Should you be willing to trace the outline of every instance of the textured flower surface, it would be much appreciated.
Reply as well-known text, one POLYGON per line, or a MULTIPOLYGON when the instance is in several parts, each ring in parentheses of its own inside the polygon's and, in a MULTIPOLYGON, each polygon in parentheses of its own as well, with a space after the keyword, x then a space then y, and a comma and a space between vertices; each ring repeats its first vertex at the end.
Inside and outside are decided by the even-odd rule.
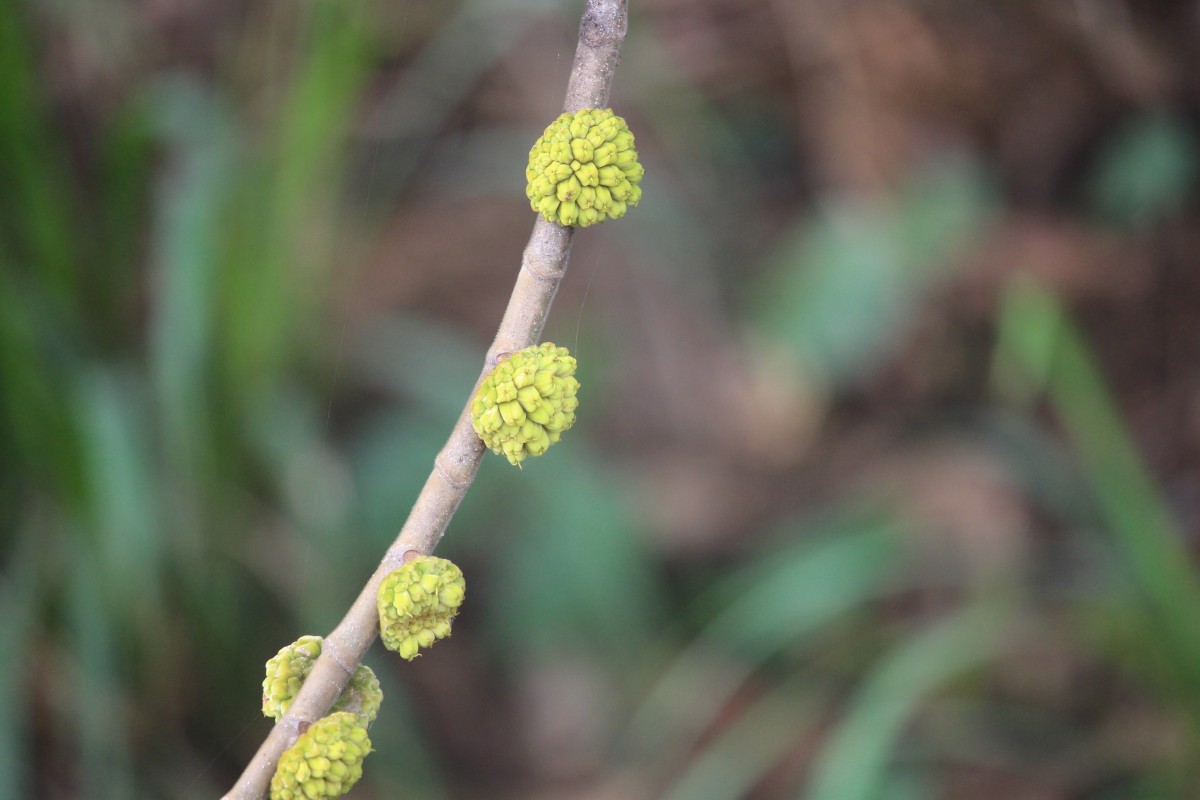
POLYGON ((518 352, 501 361, 483 381, 472 402, 471 410, 473 427, 486 446, 518 466, 528 455, 541 456, 574 423, 579 384, 575 377, 576 361, 564 347, 544 343, 518 352))
MULTIPOLYGON (((322 650, 323 638, 319 636, 307 635, 280 650, 266 665, 266 676, 263 682, 262 706, 264 715, 279 720, 288 709, 296 696, 322 650)), ((348 685, 333 707, 332 711, 349 711, 364 718, 369 723, 376 718, 382 699, 382 692, 374 672, 368 666, 359 664, 348 685)))
POLYGON ((311 725, 282 756, 270 784, 270 800, 314 800, 339 797, 349 791, 362 776, 362 760, 372 751, 366 728, 359 717, 349 712, 337 712, 311 725))
POLYGON ((612 110, 585 109, 578 112, 562 114, 547 128, 531 149, 526 173, 527 181, 526 193, 533 209, 546 219, 567 226, 583 227, 624 216, 628 207, 636 206, 642 195, 640 184, 645 170, 638 161, 633 135, 624 119, 614 114, 612 110))
POLYGON ((414 558, 388 575, 381 583, 377 596, 381 640, 388 649, 396 651, 404 658, 411 661, 418 655, 418 651, 451 634, 451 624, 465 597, 465 581, 461 570, 449 560, 431 556, 414 558))

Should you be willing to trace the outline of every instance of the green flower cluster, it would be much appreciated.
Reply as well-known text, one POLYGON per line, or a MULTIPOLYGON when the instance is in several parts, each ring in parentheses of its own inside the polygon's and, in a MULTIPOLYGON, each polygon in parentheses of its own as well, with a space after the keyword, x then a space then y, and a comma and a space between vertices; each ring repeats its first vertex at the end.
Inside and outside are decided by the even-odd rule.
MULTIPOLYGON (((280 650, 266 665, 266 676, 263 682, 262 707, 264 715, 279 721, 291 705, 321 652, 324 640, 320 636, 306 635, 280 650)), ((343 692, 333 707, 332 711, 349 711, 361 717, 368 723, 376 718, 383 697, 378 680, 370 668, 360 664, 343 692)))
POLYGON ((282 756, 270 784, 270 800, 316 800, 339 797, 349 791, 362 776, 362 760, 372 751, 366 728, 357 715, 347 712, 337 712, 311 725, 282 756))
POLYGON ((385 646, 411 661, 417 656, 420 649, 432 646, 436 640, 450 636, 452 622, 465 598, 465 582, 461 570, 449 560, 431 556, 413 558, 381 581, 377 596, 381 640, 385 646))
POLYGON ((624 216, 628 207, 637 205, 642 195, 640 184, 645 170, 638 161, 633 135, 624 119, 614 114, 612 110, 585 109, 575 113, 564 113, 548 126, 530 151, 526 174, 527 182, 526 193, 532 208, 549 221, 568 226, 584 227, 624 216))
POLYGON ((513 465, 520 465, 527 455, 540 456, 574 423, 579 383, 574 377, 576 362, 567 349, 549 342, 520 351, 502 360, 482 382, 472 402, 471 411, 473 427, 484 443, 496 453, 505 455, 513 465))

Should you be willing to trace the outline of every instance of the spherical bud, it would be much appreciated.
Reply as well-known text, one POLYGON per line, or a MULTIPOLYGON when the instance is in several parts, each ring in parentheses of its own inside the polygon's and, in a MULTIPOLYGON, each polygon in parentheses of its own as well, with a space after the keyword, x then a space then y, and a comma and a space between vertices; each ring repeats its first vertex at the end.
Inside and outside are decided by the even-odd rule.
POLYGON ((633 136, 624 120, 610 110, 585 109, 575 113, 564 113, 548 127, 531 149, 526 174, 527 182, 526 193, 532 208, 546 219, 563 225, 584 227, 623 216, 629 206, 636 206, 641 196, 640 183, 645 170, 638 161, 633 136), (605 192, 601 201, 600 189, 611 189, 624 185, 619 194, 605 192), (623 201, 618 204, 610 202, 612 198, 623 201))
MULTIPOLYGON (((279 721, 291 705, 321 652, 323 645, 323 637, 307 635, 280 650, 266 665, 266 676, 263 682, 262 708, 264 715, 279 721)), ((382 692, 377 678, 368 666, 360 664, 343 692, 333 706, 333 711, 347 711, 361 717, 367 724, 375 720, 382 700, 382 692)))
POLYGON ((505 455, 512 464, 519 466, 528 455, 541 455, 574 423, 579 383, 574 377, 577 362, 564 347, 544 343, 518 352, 502 360, 482 382, 472 401, 471 411, 473 427, 483 442, 495 453, 505 455))
POLYGON ((396 651, 407 660, 415 659, 420 649, 432 646, 436 640, 448 637, 451 633, 451 623, 465 598, 465 582, 461 570, 449 560, 429 556, 412 559, 383 579, 378 590, 377 603, 380 622, 380 639, 387 648, 396 651))
POLYGON ((367 730, 360 717, 348 712, 337 712, 316 722, 282 755, 270 785, 270 800, 316 800, 339 797, 349 791, 362 776, 362 761, 372 750, 367 730))

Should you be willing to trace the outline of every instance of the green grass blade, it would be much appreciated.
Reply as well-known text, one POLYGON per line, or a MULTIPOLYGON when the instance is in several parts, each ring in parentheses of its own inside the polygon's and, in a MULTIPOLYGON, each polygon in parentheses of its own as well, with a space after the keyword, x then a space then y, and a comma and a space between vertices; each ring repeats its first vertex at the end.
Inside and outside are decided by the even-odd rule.
POLYGON ((1190 698, 1193 720, 1200 726, 1200 590, 1183 537, 1162 496, 1131 439, 1091 353, 1078 330, 1048 291, 1022 280, 1011 285, 1002 307, 996 374, 1045 385, 1048 398, 1076 453, 1118 554, 1118 559, 1144 600, 1149 617, 1147 623, 1173 655, 1170 661, 1177 685, 1190 698))
POLYGON ((783 237, 772 266, 754 288, 751 312, 760 327, 793 348, 804 363, 820 369, 838 383, 852 380, 880 362, 909 321, 925 294, 949 272, 954 254, 980 234, 991 215, 991 190, 981 173, 973 164, 952 162, 916 174, 904 185, 891 205, 854 203, 832 208, 812 225, 806 222, 783 237))
POLYGON ((272 133, 264 163, 253 163, 245 169, 255 178, 243 182, 234 213, 227 223, 233 228, 222 274, 223 335, 220 359, 227 387, 244 410, 260 404, 278 384, 298 346, 320 328, 311 324, 326 300, 326 277, 336 256, 331 246, 331 221, 342 195, 341 178, 347 132, 354 118, 354 108, 368 76, 370 29, 364 6, 319 0, 311 5, 305 56, 289 88, 277 128, 272 133))
MULTIPOLYGON (((81 779, 89 797, 123 800, 134 797, 136 784, 130 748, 130 722, 118 673, 117 639, 111 605, 105 602, 105 592, 95 567, 95 557, 86 546, 77 546, 73 575, 68 583, 71 647, 77 671, 73 709, 78 727, 80 754, 81 779)), ((136 583, 136 574, 130 574, 129 581, 136 583)))
POLYGON ((695 641, 678 655, 647 694, 629 727, 630 749, 636 752, 656 752, 665 746, 683 752, 733 696, 753 671, 772 655, 819 636, 828 626, 887 589, 886 573, 897 564, 894 529, 884 521, 848 520, 833 520, 815 542, 805 536, 801 545, 784 552, 774 552, 742 568, 735 581, 741 584, 695 641))
POLYGON ((888 783, 889 759, 899 743, 905 725, 926 699, 948 682, 985 663, 999 652, 1003 643, 1002 633, 1011 619, 1008 609, 999 605, 980 605, 968 608, 916 635, 909 637, 879 665, 857 694, 845 718, 831 736, 816 764, 807 800, 876 800, 888 783))
POLYGON ((798 745, 810 724, 819 717, 822 705, 792 682, 768 693, 709 745, 688 767, 664 797, 668 800, 733 800, 753 796, 751 790, 782 757, 798 745))
POLYGON ((208 439, 204 408, 211 359, 215 297, 215 267, 222 238, 221 226, 230 196, 234 167, 234 149, 224 109, 199 87, 189 82, 178 81, 161 84, 153 99, 155 121, 164 132, 172 156, 157 204, 154 235, 155 297, 150 333, 151 370, 159 407, 162 411, 167 444, 175 466, 189 473, 195 468, 208 439))
POLYGON ((69 211, 71 203, 64 153, 48 124, 37 83, 35 57, 31 45, 39 40, 27 18, 31 5, 11 0, 0 0, 0 187, 0 241, 7 234, 18 262, 27 274, 36 275, 63 308, 72 306, 78 289, 78 271, 71 245, 76 239, 76 231, 69 211))
POLYGON ((79 418, 87 491, 87 514, 95 534, 96 561, 89 566, 109 596, 117 601, 116 610, 148 623, 161 614, 161 579, 163 537, 157 527, 158 509, 158 487, 152 477, 148 438, 142 420, 146 419, 144 400, 134 383, 100 368, 81 376, 78 390, 79 418))
POLYGON ((556 458, 552 465, 531 459, 523 466, 524 500, 515 524, 520 533, 506 550, 501 564, 503 590, 493 601, 493 632, 508 655, 527 654, 563 648, 583 648, 618 663, 627 652, 638 652, 650 640, 650 633, 662 612, 662 602, 650 568, 650 561, 614 479, 581 451, 567 448, 552 453, 556 458))
POLYGON ((38 566, 38 547, 33 537, 27 534, 22 537, 14 550, 7 554, 7 568, 0 580, 0 652, 6 655, 0 659, 0 798, 15 800, 31 796, 32 756, 27 752, 30 743, 25 738, 31 710, 29 703, 31 677, 25 669, 33 662, 20 656, 37 645, 38 632, 35 626, 41 581, 38 566))
POLYGON ((56 492, 65 503, 76 503, 81 492, 79 445, 65 378, 76 365, 54 331, 39 294, 25 292, 26 284, 19 280, 0 253, 0 386, 0 424, 6 428, 4 439, 12 443, 12 449, 6 453, 20 466, 16 471, 25 480, 56 492))

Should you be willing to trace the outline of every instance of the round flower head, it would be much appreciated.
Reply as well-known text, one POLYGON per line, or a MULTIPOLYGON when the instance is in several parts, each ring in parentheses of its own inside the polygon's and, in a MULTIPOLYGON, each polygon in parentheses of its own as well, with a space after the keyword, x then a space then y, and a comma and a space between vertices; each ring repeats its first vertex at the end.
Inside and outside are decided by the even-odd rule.
POLYGON ((513 465, 520 465, 527 455, 540 456, 574 423, 579 383, 574 377, 576 361, 565 348, 546 343, 517 352, 502 360, 482 382, 472 402, 471 411, 473 428, 485 444, 496 453, 505 455, 513 465))
POLYGON ((355 714, 338 711, 310 726, 282 756, 270 784, 270 800, 318 800, 322 798, 335 798, 347 793, 362 776, 362 760, 372 751, 366 728, 355 714))
POLYGON ((610 110, 585 109, 578 112, 562 114, 549 126, 530 151, 526 193, 533 209, 549 221, 568 226, 583 227, 624 216, 628 207, 637 205, 642 193, 639 185, 645 170, 638 161, 633 136, 624 120, 610 110))
MULTIPOLYGON (((323 640, 320 636, 306 635, 280 650, 266 665, 266 676, 263 682, 262 708, 264 715, 279 721, 292 703, 322 650, 323 640)), ((377 678, 369 667, 360 664, 343 692, 334 705, 332 711, 349 711, 361 717, 369 724, 376 718, 382 699, 382 692, 377 678)))
POLYGON ((380 621, 380 638, 385 646, 411 661, 418 655, 419 648, 428 648, 437 640, 450 636, 452 619, 456 616, 465 596, 465 582, 461 570, 449 560, 431 556, 414 558, 384 578, 378 591, 377 602, 380 621))

